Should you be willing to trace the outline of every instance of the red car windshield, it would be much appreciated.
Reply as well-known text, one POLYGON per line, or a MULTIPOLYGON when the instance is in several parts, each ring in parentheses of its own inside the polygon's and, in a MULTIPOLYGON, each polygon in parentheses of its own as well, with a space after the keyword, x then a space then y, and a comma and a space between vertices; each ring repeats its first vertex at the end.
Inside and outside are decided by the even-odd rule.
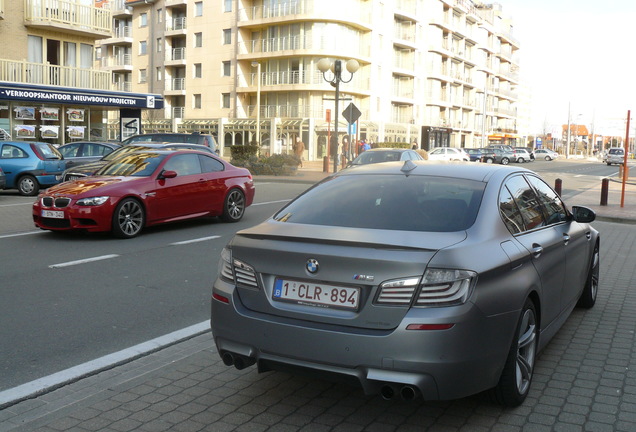
POLYGON ((150 176, 167 155, 153 152, 144 152, 140 153, 133 153, 125 155, 112 161, 96 172, 96 175, 107 176, 137 176, 139 177, 150 176))

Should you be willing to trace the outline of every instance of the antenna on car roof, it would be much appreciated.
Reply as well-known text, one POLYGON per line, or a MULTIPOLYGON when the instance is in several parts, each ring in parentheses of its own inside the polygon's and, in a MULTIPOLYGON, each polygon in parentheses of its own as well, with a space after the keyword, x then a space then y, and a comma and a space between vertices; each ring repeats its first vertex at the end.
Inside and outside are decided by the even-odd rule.
POLYGON ((415 169, 418 166, 411 160, 406 160, 404 164, 401 169, 402 172, 407 173, 415 169))

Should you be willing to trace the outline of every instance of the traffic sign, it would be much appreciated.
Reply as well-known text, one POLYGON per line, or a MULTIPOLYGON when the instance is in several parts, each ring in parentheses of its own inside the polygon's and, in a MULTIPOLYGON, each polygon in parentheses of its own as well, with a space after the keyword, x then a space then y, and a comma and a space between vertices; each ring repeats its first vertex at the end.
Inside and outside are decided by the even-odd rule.
POLYGON ((361 113, 359 109, 352 103, 350 103, 345 109, 342 114, 345 119, 350 123, 354 123, 358 120, 361 115, 361 113))

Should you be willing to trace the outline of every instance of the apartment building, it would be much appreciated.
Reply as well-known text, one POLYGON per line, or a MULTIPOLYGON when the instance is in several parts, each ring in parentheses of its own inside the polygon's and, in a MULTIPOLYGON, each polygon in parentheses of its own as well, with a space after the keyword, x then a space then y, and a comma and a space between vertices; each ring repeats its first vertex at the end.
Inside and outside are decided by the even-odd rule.
POLYGON ((290 145, 298 135, 306 143, 308 159, 317 159, 327 154, 327 137, 334 131, 335 89, 328 81, 333 75, 318 70, 320 59, 356 60, 360 67, 353 74, 344 70, 339 88, 339 136, 349 133, 372 142, 414 142, 424 149, 440 146, 477 147, 493 142, 514 142, 517 132, 520 45, 512 35, 513 26, 500 5, 460 0, 109 0, 113 23, 113 37, 100 40, 101 67, 113 73, 113 84, 124 90, 164 94, 166 109, 149 113, 144 119, 146 129, 212 133, 223 147, 259 141, 267 152, 290 151, 290 145), (355 126, 349 126, 341 114, 350 102, 362 112, 355 126))
POLYGON ((62 144, 77 139, 107 139, 107 129, 104 119, 109 111, 123 112, 130 118, 141 118, 141 109, 162 108, 163 100, 160 95, 126 93, 113 91, 111 72, 94 68, 94 52, 97 41, 112 36, 112 15, 110 10, 91 0, 0 0, 0 38, 2 45, 0 52, 0 139, 30 139, 62 144))

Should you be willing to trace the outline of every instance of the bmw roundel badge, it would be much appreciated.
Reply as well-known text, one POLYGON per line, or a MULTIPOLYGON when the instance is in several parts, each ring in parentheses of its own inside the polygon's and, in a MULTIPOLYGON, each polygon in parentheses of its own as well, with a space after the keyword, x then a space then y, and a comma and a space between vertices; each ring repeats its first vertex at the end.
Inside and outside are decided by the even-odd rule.
POLYGON ((308 259, 306 263, 306 268, 309 273, 314 274, 318 272, 319 268, 319 264, 317 260, 312 258, 313 259, 308 259))

